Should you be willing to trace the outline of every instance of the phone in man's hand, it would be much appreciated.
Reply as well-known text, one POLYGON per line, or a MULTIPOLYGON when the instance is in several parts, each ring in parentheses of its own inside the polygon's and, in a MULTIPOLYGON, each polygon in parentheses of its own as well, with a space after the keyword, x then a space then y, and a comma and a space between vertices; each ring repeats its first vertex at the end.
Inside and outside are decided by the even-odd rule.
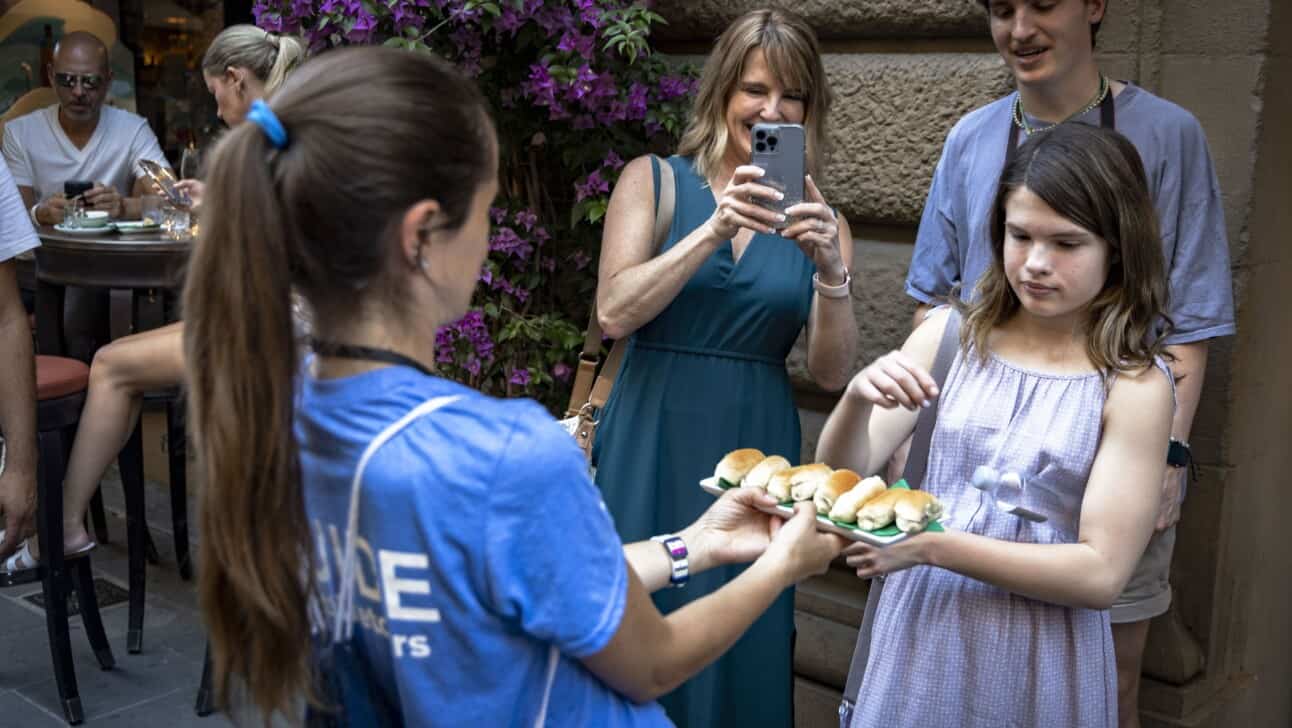
MULTIPOLYGON (((758 123, 752 127, 752 164, 763 169, 765 173, 756 183, 777 189, 785 196, 781 201, 757 199, 757 204, 780 213, 804 200, 805 156, 805 132, 800 124, 758 123)), ((789 220, 773 225, 777 229, 783 229, 789 225, 789 220)))
POLYGON ((64 194, 69 199, 80 196, 87 192, 95 186, 94 181, 72 180, 64 182, 64 194))

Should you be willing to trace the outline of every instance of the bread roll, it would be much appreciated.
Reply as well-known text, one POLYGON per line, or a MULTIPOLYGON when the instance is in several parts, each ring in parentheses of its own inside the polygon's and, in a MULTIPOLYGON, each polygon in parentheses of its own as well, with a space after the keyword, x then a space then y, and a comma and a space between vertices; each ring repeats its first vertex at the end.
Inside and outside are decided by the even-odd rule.
POLYGON ((863 530, 875 530, 883 528, 893 523, 895 516, 895 506, 898 500, 908 490, 890 488, 868 500, 860 508, 857 513, 857 526, 863 530))
POLYGON ((886 490, 886 483, 878 476, 872 476, 861 481, 854 486, 850 490, 838 497, 829 511, 829 518, 844 523, 856 523, 859 509, 866 503, 886 490))
POLYGON ((759 449, 745 448, 732 451, 722 458, 717 465, 714 475, 722 481, 731 486, 739 485, 741 481, 749 471, 766 457, 759 449))
POLYGON ((831 472, 830 468, 823 464, 812 464, 794 467, 780 471, 772 475, 768 482, 767 492, 783 502, 791 499, 792 491, 793 479, 801 473, 818 473, 815 477, 824 478, 831 472))
POLYGON ((770 478, 778 472, 789 469, 791 465, 787 459, 778 455, 773 455, 765 458, 747 473, 741 483, 742 487, 751 487, 766 490, 770 478))
POLYGON ((791 475, 789 481, 792 499, 797 502, 804 501, 811 501, 818 489, 825 481, 833 471, 828 465, 818 463, 818 464, 805 465, 795 469, 791 475))
POLYGON ((844 495, 860 482, 862 478, 856 473, 847 469, 840 469, 831 473, 817 489, 813 497, 818 514, 827 514, 840 496, 844 495))
POLYGON ((894 508, 897 527, 904 532, 911 533, 922 531, 930 521, 940 518, 943 512, 943 507, 936 497, 926 491, 913 490, 904 492, 898 499, 894 508))

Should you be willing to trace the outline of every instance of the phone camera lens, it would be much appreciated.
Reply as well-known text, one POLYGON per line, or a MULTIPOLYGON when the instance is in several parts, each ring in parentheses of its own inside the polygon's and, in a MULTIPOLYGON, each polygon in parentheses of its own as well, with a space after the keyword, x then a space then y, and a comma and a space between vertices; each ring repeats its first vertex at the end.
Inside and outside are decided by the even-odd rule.
POLYGON ((775 147, 778 141, 777 137, 773 136, 770 136, 767 141, 770 147, 775 147))
POLYGON ((758 130, 754 133, 757 140, 763 140, 767 135, 764 130, 758 130))
POLYGON ((757 152, 763 152, 767 150, 767 145, 761 141, 756 143, 755 148, 757 152))

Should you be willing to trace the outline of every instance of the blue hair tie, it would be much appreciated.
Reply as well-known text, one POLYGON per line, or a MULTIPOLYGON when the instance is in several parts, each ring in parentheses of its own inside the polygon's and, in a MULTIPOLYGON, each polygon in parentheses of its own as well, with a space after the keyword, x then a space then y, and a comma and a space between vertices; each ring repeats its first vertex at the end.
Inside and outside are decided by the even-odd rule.
POLYGON ((288 144, 288 134, 281 122, 272 110, 263 100, 257 99, 251 103, 246 119, 260 127, 273 147, 280 150, 285 148, 288 144))

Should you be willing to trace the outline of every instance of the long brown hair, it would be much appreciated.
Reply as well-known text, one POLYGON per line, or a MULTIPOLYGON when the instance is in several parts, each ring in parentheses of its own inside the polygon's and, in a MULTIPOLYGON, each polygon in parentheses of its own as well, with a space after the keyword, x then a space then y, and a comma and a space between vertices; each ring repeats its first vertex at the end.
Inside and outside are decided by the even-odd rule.
POLYGON ((748 52, 756 47, 763 50, 770 70, 787 89, 798 89, 806 94, 804 125, 806 140, 806 164, 808 173, 819 179, 830 151, 825 124, 834 98, 822 64, 817 36, 810 25, 792 12, 776 9, 750 11, 733 21, 718 39, 704 66, 690 121, 679 143, 678 155, 694 156, 697 173, 706 178, 718 168, 729 141, 725 118, 728 103, 741 77, 748 52))
POLYGON ((289 137, 285 148, 275 149, 260 126, 249 122, 231 130, 214 152, 207 188, 208 212, 191 258, 184 295, 186 361, 193 428, 204 485, 201 497, 200 602, 209 628, 216 694, 226 706, 231 692, 244 693, 265 718, 310 694, 308 599, 314 597, 313 552, 304 505, 297 445, 293 436, 294 386, 299 364, 290 303, 291 290, 300 291, 320 321, 346 322, 373 305, 402 316, 391 272, 399 256, 395 230, 403 213, 420 199, 440 202, 444 228, 459 228, 493 161, 493 131, 479 90, 444 62, 419 53, 372 47, 334 50, 304 65, 269 102, 289 137))
POLYGON ((1026 187, 1060 215, 1103 239, 1110 247, 1110 267, 1102 289, 1088 305, 1085 327, 1087 356, 1100 372, 1135 371, 1151 365, 1173 327, 1167 312, 1168 291, 1158 223, 1142 162, 1133 144, 1120 133, 1079 123, 1065 123, 1028 139, 1005 168, 999 182, 991 218, 992 263, 978 283, 974 302, 968 308, 961 340, 967 345, 971 340, 981 356, 987 356, 990 331, 1010 318, 1022 307, 1004 272, 1005 202, 1014 191, 1026 187))

